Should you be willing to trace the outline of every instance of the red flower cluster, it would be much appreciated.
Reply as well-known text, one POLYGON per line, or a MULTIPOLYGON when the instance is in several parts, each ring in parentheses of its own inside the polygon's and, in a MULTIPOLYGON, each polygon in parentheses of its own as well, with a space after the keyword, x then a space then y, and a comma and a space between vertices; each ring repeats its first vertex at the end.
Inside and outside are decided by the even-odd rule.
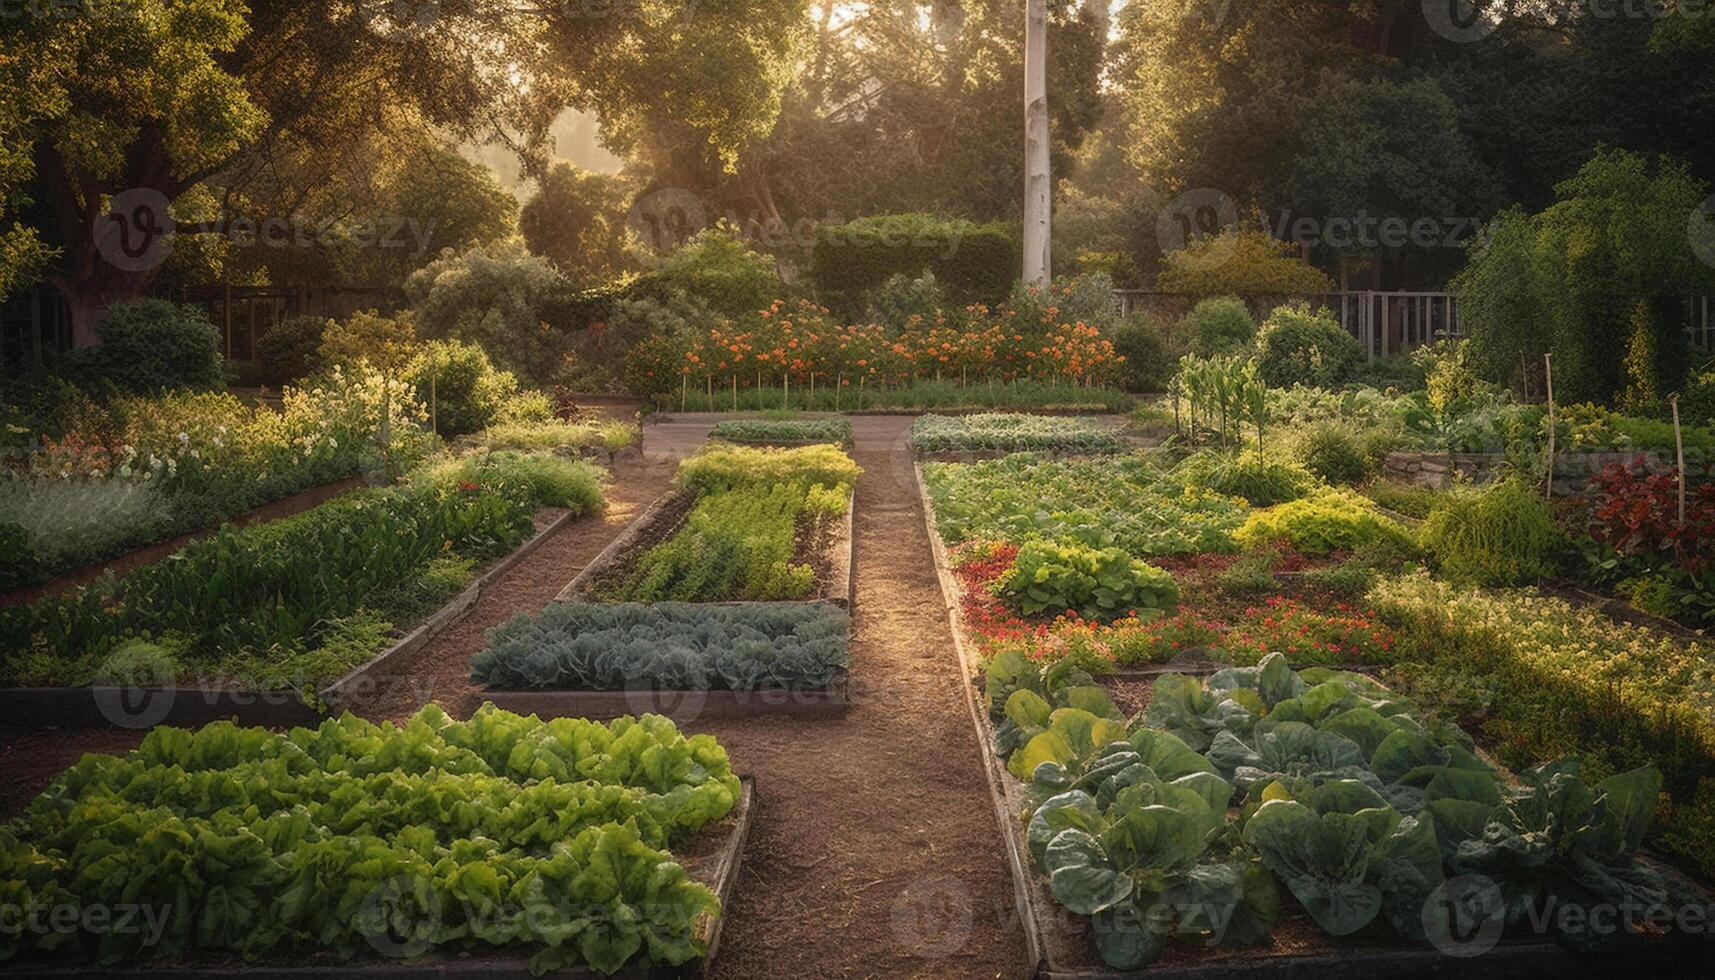
POLYGON ((992 594, 989 586, 1011 567, 1019 549, 1016 544, 1001 544, 971 550, 953 569, 962 587, 962 613, 967 627, 981 638, 985 645, 992 642, 1045 636, 1049 627, 1045 624, 1029 622, 1017 616, 992 594))
POLYGON ((1395 637, 1391 631, 1375 622, 1373 611, 1359 609, 1343 603, 1337 605, 1333 613, 1318 612, 1293 599, 1277 596, 1268 599, 1264 606, 1247 608, 1244 619, 1226 634, 1225 646, 1234 653, 1255 654, 1258 658, 1271 652, 1282 652, 1295 664, 1375 663, 1386 659, 1395 646, 1395 637))

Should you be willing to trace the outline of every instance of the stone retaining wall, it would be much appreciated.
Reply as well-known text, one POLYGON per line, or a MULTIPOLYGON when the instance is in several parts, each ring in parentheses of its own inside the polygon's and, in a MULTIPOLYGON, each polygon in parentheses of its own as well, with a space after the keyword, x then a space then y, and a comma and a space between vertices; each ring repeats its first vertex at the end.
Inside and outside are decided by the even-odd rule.
MULTIPOLYGON (((1387 455, 1382 464, 1383 476, 1396 482, 1439 489, 1451 484, 1457 475, 1466 481, 1480 483, 1494 479, 1503 469, 1507 457, 1500 453, 1440 453, 1416 451, 1395 451, 1387 455)), ((1556 456, 1555 473, 1555 490, 1557 494, 1581 493, 1595 474, 1615 463, 1635 463, 1641 460, 1646 470, 1651 473, 1674 472, 1672 456, 1654 451, 1626 451, 1565 454, 1556 456)))

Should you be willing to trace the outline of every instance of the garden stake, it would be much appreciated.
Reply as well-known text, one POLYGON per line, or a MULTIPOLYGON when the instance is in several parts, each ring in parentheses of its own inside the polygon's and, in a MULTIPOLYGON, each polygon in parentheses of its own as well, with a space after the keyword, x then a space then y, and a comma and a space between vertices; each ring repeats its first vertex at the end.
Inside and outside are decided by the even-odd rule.
POLYGON ((1549 429, 1547 448, 1547 471, 1545 496, 1548 503, 1552 504, 1552 491, 1554 475, 1555 435, 1556 429, 1552 377, 1551 353, 1545 353, 1544 357, 1549 429))
POLYGON ((1677 403, 1678 393, 1669 396, 1668 400, 1672 411, 1676 448, 1676 458, 1678 474, 1678 526, 1682 531, 1685 525, 1686 495, 1686 472, 1679 412, 1677 403))
POLYGON ((686 405, 688 382, 688 373, 682 371, 681 396, 681 412, 686 412, 686 405))

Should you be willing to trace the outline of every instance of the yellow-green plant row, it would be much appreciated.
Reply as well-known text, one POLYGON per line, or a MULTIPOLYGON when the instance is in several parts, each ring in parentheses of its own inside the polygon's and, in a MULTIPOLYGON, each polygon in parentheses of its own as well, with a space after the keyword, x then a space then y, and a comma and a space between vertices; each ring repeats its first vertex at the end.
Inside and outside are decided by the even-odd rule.
POLYGON ((672 537, 648 550, 623 580, 601 590, 602 597, 612 601, 657 602, 763 601, 807 598, 814 590, 814 570, 808 563, 794 561, 801 521, 819 525, 842 518, 860 468, 838 447, 822 445, 790 449, 714 446, 682 463, 677 483, 697 498, 685 524, 672 537))
POLYGON ((1715 646, 1703 642, 1685 643, 1655 629, 1616 622, 1597 610, 1575 606, 1530 590, 1490 590, 1452 585, 1422 572, 1380 580, 1366 597, 1384 619, 1414 638, 1395 669, 1401 682, 1421 697, 1441 702, 1476 722, 1503 762, 1519 767, 1566 755, 1579 755, 1598 777, 1648 763, 1660 767, 1665 779, 1664 831, 1668 847, 1696 861, 1706 872, 1715 870, 1715 646))

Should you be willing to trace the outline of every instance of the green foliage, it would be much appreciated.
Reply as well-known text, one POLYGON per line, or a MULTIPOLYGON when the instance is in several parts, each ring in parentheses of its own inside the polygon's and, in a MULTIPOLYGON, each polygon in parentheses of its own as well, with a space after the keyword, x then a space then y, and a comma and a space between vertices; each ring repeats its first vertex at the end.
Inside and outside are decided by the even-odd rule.
POLYGON ((867 294, 865 301, 866 317, 871 322, 880 324, 894 334, 923 326, 933 324, 938 314, 954 307, 945 287, 936 279, 933 272, 925 272, 920 276, 914 277, 901 273, 895 274, 867 294))
MULTIPOLYGON (((715 384, 712 397, 693 385, 686 400, 687 411, 777 411, 784 406, 801 411, 895 410, 908 411, 991 409, 1025 412, 1046 409, 1123 413, 1132 409, 1133 399, 1123 391, 1112 387, 1072 387, 1046 380, 1026 380, 963 384, 958 380, 919 379, 898 385, 859 387, 848 381, 844 388, 821 384, 812 392, 795 382, 788 393, 778 386, 740 387, 735 397, 715 384)), ((677 372, 682 364, 682 349, 669 339, 649 358, 655 378, 638 376, 636 391, 670 395, 666 402, 673 408, 678 408, 677 372)), ((628 362, 628 387, 634 382, 628 362)))
POLYGON ((1295 463, 1267 461, 1254 451, 1228 451, 1206 450, 1191 454, 1174 468, 1172 477, 1186 486, 1243 499, 1253 507, 1267 507, 1301 498, 1316 488, 1316 478, 1305 468, 1295 463))
POLYGON ((1150 393, 1165 391, 1175 371, 1176 359, 1169 348, 1161 325, 1140 315, 1122 321, 1113 329, 1111 337, 1116 354, 1125 359, 1122 373, 1124 390, 1134 393, 1150 393))
POLYGON ((8 542, 6 569, 0 576, 15 587, 44 581, 51 573, 77 568, 154 542, 175 528, 171 505, 156 483, 120 479, 83 480, 48 478, 0 478, 0 538, 8 542))
POLYGON ((403 287, 423 336, 434 339, 452 339, 482 347, 497 366, 541 387, 552 384, 567 367, 569 337, 545 321, 569 290, 569 285, 549 260, 528 253, 520 241, 512 240, 474 247, 461 253, 448 251, 410 276, 403 287))
POLYGON ((1266 231, 1231 227, 1216 234, 1190 240, 1183 249, 1162 255, 1162 268, 1156 281, 1159 291, 1205 297, 1235 294, 1274 296, 1288 298, 1307 298, 1334 292, 1335 285, 1330 278, 1304 259, 1296 243, 1281 241, 1266 231))
POLYGON ((254 356, 258 378, 265 384, 280 386, 292 383, 316 373, 324 366, 319 352, 328 321, 325 317, 299 316, 282 320, 256 340, 254 356))
POLYGON ((97 326, 100 344, 68 354, 66 366, 73 376, 90 385, 112 385, 123 391, 147 394, 176 389, 213 390, 224 388, 226 381, 220 351, 220 332, 198 307, 152 299, 115 304, 107 308, 97 326))
POLYGON ((1395 522, 1376 513, 1363 498, 1349 492, 1328 491, 1252 514, 1232 536, 1236 542, 1249 548, 1282 541, 1301 552, 1320 555, 1339 550, 1349 550, 1392 541, 1408 541, 1407 533, 1395 522))
POLYGON ((1374 475, 1377 464, 1375 457, 1364 449, 1355 433, 1346 427, 1338 425, 1320 425, 1304 434, 1295 444, 1295 453, 1304 467, 1316 476, 1331 484, 1357 484, 1365 482, 1374 475))
POLYGON ((816 418, 788 419, 744 418, 724 420, 716 424, 711 433, 712 437, 732 442, 751 443, 825 442, 849 446, 852 439, 851 423, 845 418, 816 418))
POLYGON ((849 615, 835 605, 816 603, 768 603, 721 606, 673 603, 602 605, 586 603, 553 603, 535 617, 521 615, 491 631, 488 646, 473 659, 472 681, 496 690, 826 690, 849 667, 849 615))
MULTIPOLYGON (((801 516, 824 521, 833 516, 815 504, 815 491, 831 489, 818 484, 797 481, 707 492, 699 496, 684 525, 667 540, 648 549, 621 581, 596 587, 603 601, 638 602, 678 601, 685 602, 762 601, 798 599, 808 596, 815 586, 813 565, 798 560, 797 529, 801 516)), ((842 511, 850 488, 842 485, 834 489, 842 511)))
POLYGON ((491 450, 510 449, 535 452, 574 451, 597 447, 613 452, 633 444, 638 439, 639 429, 635 423, 597 418, 591 421, 571 422, 557 420, 508 422, 486 429, 482 436, 482 444, 491 450))
POLYGON ((1183 396, 1188 410, 1190 428, 1194 436, 1201 430, 1214 430, 1224 443, 1238 443, 1244 439, 1244 425, 1249 424, 1257 433, 1258 451, 1262 451, 1264 431, 1269 420, 1269 390, 1260 375, 1256 361, 1235 355, 1216 355, 1206 358, 1188 355, 1180 359, 1179 373, 1174 383, 1175 398, 1183 396))
POLYGON ((604 471, 590 463, 550 453, 498 450, 466 457, 450 468, 428 468, 423 477, 443 487, 454 488, 461 484, 474 484, 485 490, 505 491, 521 489, 539 506, 566 508, 579 515, 600 509, 603 503, 601 487, 604 471))
POLYGON ((1093 549, 1074 544, 1033 541, 1021 546, 1012 566, 995 582, 995 594, 1023 616, 1034 616, 1045 612, 1074 611, 1085 620, 1107 621, 1131 615, 1170 610, 1178 601, 1178 588, 1171 574, 1131 557, 1120 548, 1093 549))
POLYGON ((520 717, 486 705, 462 723, 430 705, 400 726, 373 724, 350 715, 280 734, 219 721, 195 731, 157 727, 127 756, 86 755, 0 834, 10 901, 84 906, 110 900, 116 887, 139 902, 173 905, 159 936, 146 929, 56 933, 48 943, 27 932, 20 948, 33 952, 85 950, 103 964, 155 956, 167 962, 226 953, 258 958, 305 942, 343 957, 405 939, 450 953, 522 945, 533 950, 532 973, 580 963, 610 974, 629 962, 681 964, 701 954, 698 918, 719 913, 718 901, 664 850, 731 812, 741 788, 724 751, 709 735, 687 738, 666 718, 650 715, 611 723, 520 717), (496 918, 447 914, 467 902, 495 909, 509 896, 523 896, 525 914, 496 918), (582 929, 568 932, 554 910, 576 907, 590 916, 582 929), (378 900, 402 920, 376 914, 378 900))
POLYGON ((753 315, 783 295, 783 287, 772 259, 743 242, 730 226, 718 225, 698 233, 691 240, 665 256, 650 277, 652 286, 672 295, 684 296, 705 304, 715 314, 735 319, 753 315))
POLYGON ((448 437, 470 433, 486 428, 497 421, 519 389, 518 380, 509 372, 497 370, 482 348, 454 340, 428 342, 407 369, 404 377, 415 389, 417 400, 431 407, 437 434, 448 437))
POLYGON ((695 494, 701 495, 717 491, 796 481, 827 486, 852 485, 863 471, 838 446, 818 445, 792 448, 771 448, 732 446, 708 446, 680 465, 677 480, 679 486, 695 494))
POLYGON ((1554 574, 1562 538, 1541 495, 1531 484, 1519 479, 1509 479, 1481 489, 1460 490, 1443 497, 1432 509, 1419 532, 1419 543, 1439 572, 1452 580, 1494 586, 1519 584, 1546 578, 1554 574))
POLYGON ((625 221, 630 185, 624 177, 582 170, 570 162, 558 161, 540 179, 536 191, 519 211, 519 230, 532 253, 550 258, 563 273, 580 282, 602 281, 624 268, 625 221))
POLYGON ((192 639, 183 659, 196 677, 248 679, 254 669, 268 672, 258 683, 284 678, 284 687, 332 678, 299 676, 295 658, 314 646, 329 619, 351 615, 371 596, 447 553, 481 559, 508 552, 530 532, 533 504, 522 486, 472 491, 427 486, 354 491, 302 514, 240 529, 229 526, 180 550, 171 559, 134 570, 109 586, 100 584, 0 612, 0 647, 51 656, 51 676, 18 677, 19 662, 7 662, 8 679, 22 683, 87 684, 108 652, 136 637, 174 630, 192 639))
POLYGON ((956 303, 997 302, 1007 295, 1019 264, 1019 246, 1009 227, 999 224, 981 225, 961 220, 942 219, 926 214, 893 214, 862 218, 843 224, 820 225, 809 265, 809 275, 831 306, 855 314, 862 311, 865 298, 898 274, 914 279, 931 272, 956 303))
POLYGON ((986 413, 960 416, 923 415, 913 424, 910 442, 913 449, 923 453, 966 450, 1043 451, 1074 453, 1106 453, 1126 450, 1126 443, 1117 432, 1093 418, 1001 413, 986 413))
POLYGON ((1507 212, 1477 247, 1454 285, 1461 298, 1461 318, 1484 374, 1495 382, 1515 379, 1522 360, 1539 367, 1544 352, 1552 352, 1556 395, 1564 403, 1613 401, 1629 388, 1638 393, 1673 391, 1682 375, 1681 297, 1715 290, 1715 269, 1698 259, 1687 231, 1687 216, 1697 211, 1709 190, 1679 163, 1616 150, 1602 150, 1556 189, 1557 202, 1535 215, 1507 212))
POLYGON ((1180 334, 1187 338, 1192 353, 1203 357, 1241 352, 1251 347, 1259 329, 1246 303, 1237 296, 1228 295, 1201 300, 1185 317, 1179 327, 1180 334))
POLYGON ((1708 709, 1715 699, 1706 668, 1711 651, 1705 641, 1686 642, 1654 628, 1616 621, 1594 608, 1576 606, 1526 590, 1499 591, 1451 584, 1422 573, 1381 579, 1366 598, 1384 619, 1414 639, 1395 675, 1400 686, 1447 711, 1480 719, 1483 733, 1503 763, 1519 769, 1569 755, 1581 758, 1585 772, 1597 780, 1651 763, 1663 771, 1664 843, 1706 872, 1715 868, 1715 847, 1697 828, 1711 820, 1705 786, 1715 779, 1715 728, 1708 709))
POLYGON ((950 545, 972 540, 1003 540, 1020 543, 1036 538, 1075 543, 1094 549, 1117 547, 1141 557, 1233 549, 1231 534, 1244 520, 1246 508, 1242 501, 1205 491, 1187 491, 1163 478, 1143 458, 1123 456, 1097 460, 1047 461, 1017 453, 1004 459, 969 463, 928 463, 923 466, 924 481, 934 505, 938 533, 950 545))
POLYGON ((1279 307, 1269 315, 1256 336, 1257 360, 1262 377, 1270 386, 1287 387, 1295 385, 1334 386, 1346 380, 1355 372, 1361 359, 1361 352, 1356 342, 1327 311, 1312 311, 1310 307, 1300 304, 1279 307))

